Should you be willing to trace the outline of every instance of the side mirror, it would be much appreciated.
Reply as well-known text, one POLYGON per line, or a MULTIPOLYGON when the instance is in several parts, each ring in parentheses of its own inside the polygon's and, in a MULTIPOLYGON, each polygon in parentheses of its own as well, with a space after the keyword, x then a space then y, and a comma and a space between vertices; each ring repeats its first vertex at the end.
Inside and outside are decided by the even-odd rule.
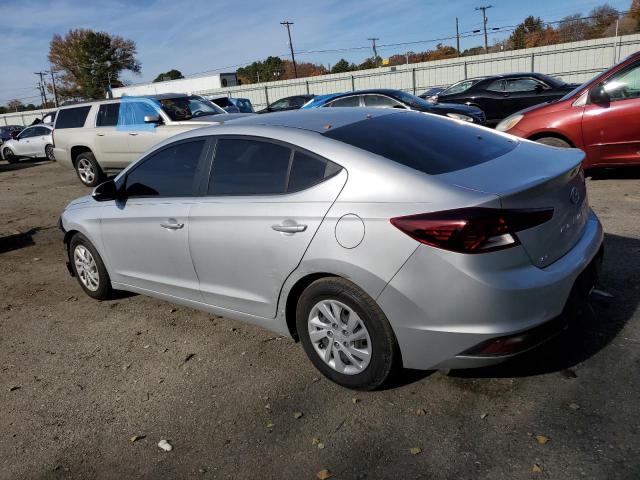
POLYGON ((160 119, 159 115, 148 115, 144 116, 144 123, 158 124, 161 123, 161 119, 160 119))
POLYGON ((117 199, 121 197, 121 195, 116 184, 114 180, 107 180, 107 181, 99 185, 93 190, 92 195, 93 199, 99 202, 108 201, 117 199))
POLYGON ((599 84, 590 91, 589 95, 589 99, 591 103, 596 104, 608 104, 610 101, 610 95, 605 89, 603 84, 599 84))

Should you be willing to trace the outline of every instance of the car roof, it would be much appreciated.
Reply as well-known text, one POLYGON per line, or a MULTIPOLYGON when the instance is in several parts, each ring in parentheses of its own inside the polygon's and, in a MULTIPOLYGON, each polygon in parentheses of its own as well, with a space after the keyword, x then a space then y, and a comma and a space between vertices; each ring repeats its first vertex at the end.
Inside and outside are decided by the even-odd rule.
POLYGON ((295 128, 320 133, 333 129, 338 128, 367 119, 398 113, 398 109, 364 108, 355 107, 351 108, 346 107, 338 109, 311 109, 277 112, 264 115, 252 115, 224 122, 230 126, 265 126, 295 128))

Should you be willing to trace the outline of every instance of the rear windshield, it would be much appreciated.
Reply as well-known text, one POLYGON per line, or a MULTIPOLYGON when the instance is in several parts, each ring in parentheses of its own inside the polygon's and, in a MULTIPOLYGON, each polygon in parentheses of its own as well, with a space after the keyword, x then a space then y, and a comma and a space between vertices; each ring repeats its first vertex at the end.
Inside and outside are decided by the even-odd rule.
POLYGON ((86 118, 91 107, 89 106, 84 106, 80 107, 64 109, 60 110, 57 116, 55 127, 56 129, 75 128, 80 128, 84 126, 86 118))
POLYGON ((424 173, 432 175, 442 174, 471 167, 491 160, 507 153, 516 147, 516 142, 486 129, 461 124, 455 121, 432 115, 415 112, 399 112, 365 120, 327 131, 323 135, 381 156, 424 173))

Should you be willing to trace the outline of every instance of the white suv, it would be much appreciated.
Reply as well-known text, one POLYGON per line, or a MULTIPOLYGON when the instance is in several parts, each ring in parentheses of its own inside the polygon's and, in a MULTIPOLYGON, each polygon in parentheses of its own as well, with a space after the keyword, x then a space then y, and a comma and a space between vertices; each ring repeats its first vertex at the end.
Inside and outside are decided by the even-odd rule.
POLYGON ((128 97, 67 106, 60 108, 55 122, 54 135, 54 155, 59 164, 76 170, 79 178, 84 185, 92 187, 102 182, 108 174, 116 173, 138 158, 146 151, 166 138, 191 129, 223 122, 247 114, 228 114, 223 109, 200 97, 181 94, 165 94, 146 97, 128 97))

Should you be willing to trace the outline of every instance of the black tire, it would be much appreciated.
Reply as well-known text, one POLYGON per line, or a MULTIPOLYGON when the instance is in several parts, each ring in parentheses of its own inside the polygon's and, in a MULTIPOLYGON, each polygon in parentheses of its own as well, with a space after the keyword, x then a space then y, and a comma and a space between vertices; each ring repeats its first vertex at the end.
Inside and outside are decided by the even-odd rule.
POLYGON ((542 137, 535 140, 537 142, 546 145, 561 148, 571 148, 571 145, 566 141, 556 137, 542 137))
POLYGON ((16 163, 18 162, 18 158, 11 149, 7 147, 3 151, 3 155, 6 160, 11 164, 16 163))
POLYGON ((296 310, 296 322, 298 334, 306 354, 318 370, 329 379, 345 387, 360 390, 372 390, 381 386, 400 365, 400 351, 393 331, 386 317, 376 302, 360 288, 348 280, 337 277, 330 277, 317 280, 307 287, 299 298, 296 310), (308 319, 314 306, 322 300, 335 300, 345 305, 354 311, 360 318, 369 334, 371 341, 371 355, 370 362, 362 372, 350 375, 338 372, 322 360, 316 351, 309 336, 308 319))
POLYGON ((49 144, 45 146, 45 154, 46 158, 50 161, 55 161, 55 157, 53 151, 53 145, 49 144))
POLYGON ((92 152, 83 152, 76 157, 75 166, 78 177, 85 186, 94 187, 103 182, 105 176, 101 168, 97 162, 92 152))
POLYGON ((110 298, 113 292, 109 275, 99 254, 89 240, 83 234, 76 233, 69 243, 69 259, 75 275, 81 287, 88 296, 98 300, 106 300, 110 298), (87 287, 83 281, 81 275, 83 274, 76 263, 75 252, 79 247, 83 247, 90 252, 92 258, 95 263, 98 282, 97 288, 95 290, 87 287))

